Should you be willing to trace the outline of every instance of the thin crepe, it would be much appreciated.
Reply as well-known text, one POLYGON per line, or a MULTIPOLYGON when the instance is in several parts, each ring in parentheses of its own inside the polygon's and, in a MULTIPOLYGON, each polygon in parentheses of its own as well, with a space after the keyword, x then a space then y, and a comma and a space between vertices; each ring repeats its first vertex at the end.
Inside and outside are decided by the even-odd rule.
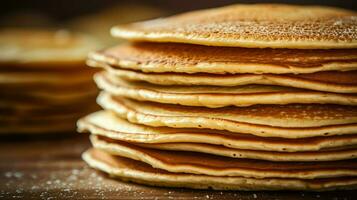
POLYGON ((126 181, 130 181, 143 184, 155 186, 175 187, 179 187, 199 189, 232 190, 311 190, 316 191, 342 189, 354 189, 357 185, 357 179, 349 177, 341 178, 320 179, 312 180, 288 179, 260 179, 237 177, 224 177, 188 174, 180 173, 172 173, 162 170, 153 168, 148 164, 123 157, 113 156, 103 151, 95 149, 90 149, 83 153, 82 157, 88 165, 109 174, 111 176, 126 181))
POLYGON ((341 94, 299 89, 295 88, 275 86, 259 85, 250 85, 230 87, 206 86, 166 86, 158 85, 142 82, 132 82, 126 81, 117 77, 112 77, 103 72, 101 73, 95 74, 94 78, 99 88, 116 95, 124 96, 130 98, 143 101, 148 101, 172 104, 177 104, 191 106, 201 106, 214 108, 232 105, 237 106, 249 106, 259 104, 290 104, 294 103, 309 104, 329 104, 352 105, 357 105, 357 94, 341 94))
POLYGON ((135 143, 150 144, 175 143, 201 143, 217 145, 221 145, 229 148, 240 149, 266 151, 293 152, 344 149, 357 145, 357 134, 340 136, 318 137, 295 139, 279 138, 263 137, 259 137, 247 134, 231 133, 233 132, 205 129, 185 128, 153 127, 131 123, 125 120, 120 118, 110 111, 98 111, 87 116, 79 120, 77 124, 79 132, 90 132, 91 134, 123 141, 135 143))
POLYGON ((91 60, 87 60, 87 64, 93 67, 99 67, 104 69, 108 72, 110 76, 116 76, 129 81, 143 81, 160 85, 193 85, 230 86, 234 86, 254 84, 283 86, 322 91, 340 93, 357 93, 357 71, 348 71, 344 72, 334 71, 319 72, 308 74, 286 74, 282 75, 276 74, 229 74, 221 75, 217 74, 199 73, 193 74, 168 72, 164 73, 148 73, 140 71, 120 68, 112 66, 108 64, 91 60))
POLYGON ((310 162, 277 162, 258 160, 248 159, 232 158, 202 153, 183 151, 169 151, 145 148, 125 142, 116 141, 115 145, 103 145, 98 148, 111 154, 129 158, 147 163, 156 168, 162 169, 170 172, 181 173, 200 174, 214 176, 239 176, 255 178, 291 178, 306 179, 327 178, 351 176, 357 176, 357 159, 338 161, 310 162))
POLYGON ((113 110, 119 116, 132 122, 157 127, 164 126, 176 128, 206 128, 220 130, 227 130, 236 133, 246 133, 264 137, 301 138, 338 135, 355 134, 357 125, 355 121, 356 111, 356 107, 333 105, 291 105, 277 106, 261 105, 249 107, 233 107, 215 108, 193 107, 135 101, 111 95, 107 93, 102 93, 98 98, 98 103, 105 109, 113 110))
MULTIPOLYGON (((283 162, 301 161, 305 162, 309 162, 344 160, 357 158, 357 150, 356 146, 346 149, 327 150, 323 151, 303 152, 277 152, 267 151, 247 150, 230 148, 222 146, 200 143, 157 143, 153 144, 143 143, 133 143, 136 145, 141 147, 155 149, 173 151, 187 151, 204 153, 227 157, 252 159, 283 162)), ((94 135, 90 136, 93 146, 96 148, 102 149, 109 148, 117 148, 116 144, 117 140, 106 137, 94 135)))

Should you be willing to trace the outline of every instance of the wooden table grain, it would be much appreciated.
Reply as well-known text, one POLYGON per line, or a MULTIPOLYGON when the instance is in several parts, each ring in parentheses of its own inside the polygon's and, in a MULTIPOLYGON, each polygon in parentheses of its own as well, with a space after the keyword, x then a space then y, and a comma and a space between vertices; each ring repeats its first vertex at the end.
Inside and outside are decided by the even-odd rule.
POLYGON ((315 192, 291 192, 287 191, 269 192, 216 191, 167 188, 153 187, 145 186, 132 183, 125 183, 110 178, 106 175, 90 168, 81 160, 80 156, 83 151, 90 147, 88 135, 83 134, 73 133, 59 137, 37 137, 33 138, 24 136, 10 137, 1 137, 0 146, 0 199, 45 199, 49 200, 54 199, 153 199, 157 200, 166 199, 215 199, 226 200, 231 199, 252 200, 259 199, 268 200, 292 199, 290 200, 307 199, 323 199, 340 200, 357 199, 357 191, 348 191, 326 192, 319 193, 315 192))

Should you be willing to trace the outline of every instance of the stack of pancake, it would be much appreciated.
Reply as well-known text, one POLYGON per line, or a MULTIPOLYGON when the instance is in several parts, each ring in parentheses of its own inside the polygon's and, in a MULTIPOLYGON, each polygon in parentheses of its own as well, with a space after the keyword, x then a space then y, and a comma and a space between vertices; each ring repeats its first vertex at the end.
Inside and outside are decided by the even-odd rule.
POLYGON ((112 36, 128 39, 134 42, 91 53, 87 62, 91 66, 106 69, 94 76, 99 88, 103 90, 97 101, 105 109, 89 115, 78 122, 79 131, 90 131, 93 148, 83 154, 84 160, 91 166, 120 179, 151 185, 196 188, 256 190, 318 190, 351 189, 357 187, 357 70, 357 36, 357 14, 351 11, 325 7, 278 5, 236 5, 214 9, 193 12, 166 18, 113 27, 112 36))
POLYGON ((27 134, 58 133, 74 131, 76 127, 76 123, 77 119, 87 114, 96 110, 95 98, 98 90, 91 80, 95 70, 89 69, 85 65, 86 54, 96 48, 96 41, 86 36, 73 33, 63 30, 23 29, 3 29, 0 33, 0 86, 1 90, 0 99, 0 134, 27 134))

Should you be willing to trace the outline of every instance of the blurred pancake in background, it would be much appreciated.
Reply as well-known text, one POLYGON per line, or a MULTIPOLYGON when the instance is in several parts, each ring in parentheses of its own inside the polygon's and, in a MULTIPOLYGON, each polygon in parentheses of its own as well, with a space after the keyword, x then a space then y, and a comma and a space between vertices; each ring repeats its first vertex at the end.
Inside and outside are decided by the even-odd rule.
POLYGON ((24 66, 31 68, 38 68, 45 67, 49 69, 54 69, 63 70, 69 67, 73 70, 78 69, 82 69, 85 65, 83 62, 87 55, 88 51, 95 49, 98 45, 97 41, 89 36, 71 32, 67 30, 54 30, 32 29, 2 29, 0 33, 0 49, 2 53, 0 57, 1 66, 7 68, 14 66, 15 69, 17 65, 24 66))
POLYGON ((99 43, 96 40, 89 36, 72 32, 66 30, 36 29, 30 28, 18 29, 8 28, 0 31, 0 48, 2 53, 0 57, 0 87, 2 91, 1 95, 0 106, 3 114, 0 114, 1 134, 53 133, 61 133, 75 130, 75 120, 88 113, 97 109, 94 101, 97 91, 91 77, 95 70, 88 70, 85 66, 85 59, 88 52, 97 48, 99 43))

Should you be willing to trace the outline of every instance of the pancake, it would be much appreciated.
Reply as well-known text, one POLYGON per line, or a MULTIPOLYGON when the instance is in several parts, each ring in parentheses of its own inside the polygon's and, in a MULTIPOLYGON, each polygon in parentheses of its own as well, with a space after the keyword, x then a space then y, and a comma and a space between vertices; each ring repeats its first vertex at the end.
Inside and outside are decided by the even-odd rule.
POLYGON ((0 107, 17 107, 20 105, 30 106, 34 107, 38 107, 45 106, 43 107, 52 106, 65 106, 82 104, 87 101, 92 101, 96 98, 97 94, 97 93, 85 95, 78 95, 77 97, 73 98, 68 98, 60 96, 59 98, 50 96, 50 98, 41 96, 36 96, 26 95, 18 93, 18 94, 10 96, 8 95, 0 95, 0 107))
POLYGON ((74 123, 78 118, 82 117, 87 114, 91 111, 95 111, 94 110, 92 105, 92 108, 88 108, 88 111, 84 111, 73 113, 62 113, 64 114, 57 113, 46 115, 40 115, 34 116, 30 114, 26 116, 26 115, 21 116, 1 115, 0 116, 0 124, 16 124, 21 123, 38 124, 42 124, 44 119, 44 121, 49 120, 53 121, 57 120, 58 121, 73 120, 74 123))
POLYGON ((195 45, 162 43, 129 43, 98 51, 89 54, 89 59, 95 61, 107 64, 117 68, 140 70, 144 72, 161 72, 192 73, 234 74, 239 73, 249 73, 260 74, 265 73, 282 74, 289 73, 293 74, 304 73, 311 73, 323 71, 345 71, 357 69, 357 49, 331 50, 310 50, 276 49, 256 49, 242 48, 220 47, 211 47, 195 45))
POLYGON ((35 63, 1 63, 0 61, 0 73, 15 73, 19 72, 36 73, 71 73, 80 70, 84 72, 86 68, 85 60, 80 62, 70 63, 39 63, 41 62, 35 63))
POLYGON ((259 104, 290 104, 294 103, 309 104, 329 104, 352 105, 357 105, 357 94, 345 94, 331 93, 279 86, 257 85, 249 85, 230 87, 206 86, 168 86, 156 85, 144 82, 132 82, 126 81, 117 77, 114 78, 103 72, 94 75, 94 79, 99 88, 113 94, 122 96, 141 101, 148 101, 171 104, 177 104, 189 106, 201 106, 214 108, 233 105, 236 106, 249 106, 259 104))
POLYGON ((80 91, 74 91, 73 88, 68 91, 49 89, 45 87, 41 88, 39 88, 39 91, 30 91, 24 87, 20 89, 13 91, 15 90, 9 91, 9 90, 1 92, 0 97, 2 102, 10 101, 33 101, 31 100, 37 101, 35 100, 42 101, 40 100, 46 101, 57 102, 55 101, 68 102, 72 102, 80 100, 88 99, 88 97, 94 97, 98 92, 96 89, 91 86, 89 86, 89 91, 87 87, 86 89, 88 90, 80 91))
POLYGON ((350 106, 326 105, 302 105, 296 104, 281 106, 258 105, 251 107, 228 107, 212 109, 201 107, 192 107, 134 101, 105 94, 98 97, 98 103, 105 109, 113 110, 119 116, 132 122, 156 127, 163 126, 178 128, 205 128, 221 130, 226 130, 237 133, 247 133, 263 137, 303 138, 309 137, 351 134, 355 134, 357 125, 355 121, 355 115, 356 107, 350 106))
POLYGON ((202 153, 183 151, 168 151, 145 148, 128 143, 117 141, 113 146, 101 146, 99 149, 107 152, 113 155, 116 155, 144 162, 151 165, 153 167, 176 173, 182 173, 201 174, 213 176, 238 176, 256 178, 293 178, 304 179, 327 178, 350 176, 357 176, 357 159, 340 161, 310 162, 275 162, 259 160, 234 158, 225 157, 202 153))
POLYGON ((348 149, 352 146, 357 146, 357 134, 339 136, 319 137, 315 137, 295 139, 282 138, 260 137, 248 134, 242 134, 219 130, 187 128, 153 127, 131 123, 118 117, 112 111, 101 111, 91 114, 81 119, 77 123, 78 131, 83 132, 89 132, 100 137, 112 138, 113 140, 117 140, 134 143, 149 144, 176 143, 200 143, 216 145, 221 145, 232 149, 268 151, 287 152, 318 151, 348 149))
POLYGON ((12 124, 8 123, 2 124, 4 123, 0 123, 0 133, 1 135, 24 134, 45 134, 49 133, 54 134, 59 134, 67 132, 74 132, 76 128, 75 124, 76 118, 71 119, 59 121, 53 120, 43 120, 37 123, 32 123, 24 122, 12 124))
POLYGON ((43 113, 14 113, 10 114, 4 113, 0 116, 0 134, 32 134, 55 133, 60 133, 74 131, 76 128, 75 124, 77 120, 90 112, 94 111, 98 108, 93 104, 89 106, 82 104, 82 107, 76 106, 82 109, 72 109, 72 112, 69 112, 63 108, 62 113, 53 109, 52 108, 52 112, 48 111, 43 113))
POLYGON ((24 110, 26 109, 20 110, 11 110, 4 108, 0 108, 0 123, 15 123, 22 122, 35 123, 37 122, 42 123, 41 120, 56 120, 60 121, 68 119, 76 120, 81 117, 85 116, 85 115, 98 110, 98 106, 92 102, 84 102, 81 104, 73 105, 71 104, 66 107, 64 106, 55 107, 49 108, 45 106, 41 109, 36 108, 31 110, 32 109, 24 110))
MULTIPOLYGON (((146 148, 163 150, 174 151, 185 151, 198 152, 228 157, 237 158, 242 158, 262 160, 273 161, 285 162, 298 161, 308 162, 315 161, 327 161, 342 160, 353 159, 357 157, 357 147, 351 147, 350 149, 342 150, 316 151, 318 152, 281 152, 265 151, 247 150, 228 148, 223 146, 200 143, 162 143, 152 144, 138 143, 134 143, 135 145, 146 148)), ((117 140, 101 136, 91 135, 91 140, 94 147, 100 149, 104 149, 108 148, 112 149, 117 148, 116 144, 117 140)))
POLYGON ((109 109, 118 110, 120 115, 120 106, 125 107, 129 110, 135 110, 140 113, 143 113, 162 116, 175 116, 179 115, 184 116, 192 116, 199 117, 210 116, 211 118, 215 117, 237 122, 286 128, 306 128, 326 126, 349 124, 357 123, 357 107, 326 104, 309 105, 303 104, 275 105, 257 105, 249 107, 225 107, 212 109, 203 107, 196 107, 182 106, 167 104, 163 104, 148 102, 142 102, 120 97, 103 92, 98 96, 98 103, 104 107, 109 109))
POLYGON ((18 127, 9 127, 3 126, 5 127, 0 127, 0 135, 15 135, 13 134, 19 135, 23 135, 32 134, 30 135, 39 134, 37 135, 44 134, 58 134, 60 135, 64 133, 71 133, 75 132, 75 125, 72 124, 74 123, 69 123, 61 125, 56 125, 56 129, 53 128, 53 124, 52 126, 30 126, 30 125, 18 127))
POLYGON ((63 104, 63 105, 50 106, 52 105, 25 105, 21 104, 15 105, 17 104, 11 105, 0 105, 0 114, 1 112, 0 118, 5 117, 28 117, 30 116, 35 117, 39 116, 41 117, 46 116, 57 115, 70 114, 82 112, 86 112, 88 113, 90 111, 99 110, 99 106, 96 105, 94 101, 87 100, 83 100, 83 102, 77 103, 70 103, 67 105, 63 104))
POLYGON ((81 117, 82 117, 91 112, 96 110, 96 106, 92 105, 76 112, 68 113, 65 112, 61 113, 48 113, 45 115, 31 115, 29 112, 29 115, 20 115, 16 116, 12 115, 0 115, 0 124, 5 125, 15 125, 19 124, 24 125, 40 125, 45 123, 49 123, 62 122, 71 121, 74 123, 81 117))
POLYGON ((153 168, 148 164, 123 157, 113 156, 105 152, 95 149, 91 149, 82 154, 82 158, 92 167, 101 170, 113 177, 126 181, 130 181, 143 184, 149 185, 171 187, 181 187, 199 189, 233 190, 316 190, 352 189, 357 187, 357 180, 353 177, 308 180, 292 179, 260 179, 237 177, 226 177, 212 176, 177 173, 172 173, 162 170, 153 168))
POLYGON ((43 86, 52 85, 50 86, 60 85, 63 87, 76 85, 85 83, 90 84, 92 81, 92 76, 95 71, 93 70, 89 71, 85 70, 80 70, 76 71, 72 71, 71 73, 65 72, 67 73, 53 72, 24 72, 20 71, 16 72, 0 72, 0 86, 5 85, 14 85, 26 87, 30 85, 39 85, 43 86))
POLYGON ((119 25, 112 28, 111 34, 115 37, 138 41, 168 42, 187 43, 214 46, 227 46, 257 48, 263 48, 267 47, 274 48, 324 49, 347 48, 357 48, 357 23, 356 12, 336 8, 319 6, 306 6, 275 4, 238 4, 224 7, 190 12, 166 18, 161 18, 153 20, 123 25, 119 25))
POLYGON ((31 107, 35 107, 37 108, 43 106, 43 107, 54 106, 65 106, 83 104, 83 102, 91 101, 93 102, 97 95, 97 92, 85 94, 80 94, 74 95, 76 94, 65 95, 59 94, 61 95, 50 95, 40 96, 28 94, 21 94, 20 92, 11 95, 7 94, 8 95, 0 95, 0 108, 9 107, 7 108, 22 106, 22 105, 31 107))
POLYGON ((97 47, 97 42, 88 36, 76 33, 73 33, 66 30, 60 30, 28 29, 3 29, 0 33, 0 49, 1 53, 0 60, 1 66, 21 64, 23 66, 25 65, 29 68, 38 68, 46 66, 48 68, 62 68, 78 66, 79 67, 83 67, 84 60, 86 59, 86 54, 97 47))
POLYGON ((52 94, 59 96, 63 95, 72 96, 80 96, 84 94, 94 94, 98 92, 98 90, 96 86, 93 82, 88 80, 88 81, 80 83, 72 84, 68 84, 70 81, 66 84, 56 83, 36 83, 10 84, 12 83, 2 84, 0 82, 0 88, 3 92, 0 95, 5 96, 3 95, 13 96, 18 94, 30 96, 49 96, 52 94))
POLYGON ((230 75, 228 74, 224 75, 201 73, 192 74, 176 73, 147 73, 139 71, 117 68, 104 63, 97 62, 89 59, 87 62, 89 66, 104 68, 109 74, 109 76, 115 76, 130 81, 143 81, 160 85, 184 85, 193 86, 200 85, 223 86, 234 86, 254 84, 283 86, 290 87, 338 93, 357 93, 357 71, 340 72, 336 71, 318 72, 310 74, 287 74, 283 75, 271 74, 238 74, 230 75))

